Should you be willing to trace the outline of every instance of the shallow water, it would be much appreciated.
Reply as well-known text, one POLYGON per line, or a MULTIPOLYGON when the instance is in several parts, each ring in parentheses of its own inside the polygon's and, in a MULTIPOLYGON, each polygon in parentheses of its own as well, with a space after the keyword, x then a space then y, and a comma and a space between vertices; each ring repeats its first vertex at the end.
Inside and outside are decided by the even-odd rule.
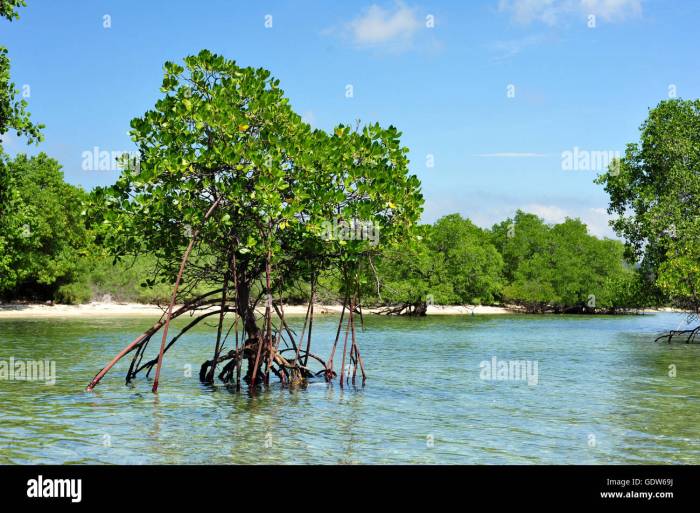
MULTIPOLYGON (((654 315, 611 317, 577 316, 452 316, 411 319, 369 317, 359 339, 369 378, 365 387, 345 388, 319 381, 291 391, 276 384, 255 394, 233 392, 224 386, 203 386, 197 379, 200 362, 211 357, 215 329, 206 325, 191 331, 166 356, 159 393, 154 396, 144 378, 127 387, 123 381, 129 358, 115 367, 91 394, 83 389, 98 370, 127 343, 150 325, 149 319, 0 320, 0 359, 55 360, 57 375, 56 384, 0 380, 0 463, 119 463, 124 464, 337 463, 514 464, 700 463, 700 345, 654 344, 655 334, 680 326, 685 316, 667 313, 654 315), (536 381, 485 380, 480 364, 495 357, 500 361, 525 360, 537 365, 536 381)), ((327 357, 338 317, 325 316, 314 321, 314 352, 327 357)), ((153 341, 151 355, 160 341, 153 341)))

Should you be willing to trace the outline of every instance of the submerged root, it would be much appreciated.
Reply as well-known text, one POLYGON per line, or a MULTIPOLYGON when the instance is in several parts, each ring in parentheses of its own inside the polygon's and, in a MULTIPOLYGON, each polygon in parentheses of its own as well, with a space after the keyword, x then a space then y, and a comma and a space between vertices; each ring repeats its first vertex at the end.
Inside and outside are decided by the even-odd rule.
POLYGON ((247 362, 247 371, 242 380, 252 386, 255 361, 259 362, 256 375, 263 379, 256 379, 255 385, 269 383, 268 377, 270 372, 284 384, 299 384, 314 376, 325 374, 328 370, 324 361, 316 355, 301 350, 299 359, 287 360, 282 353, 297 350, 293 348, 278 350, 272 346, 272 353, 270 353, 270 341, 263 339, 249 338, 241 349, 231 351, 219 357, 215 363, 211 360, 205 361, 201 366, 199 376, 201 382, 209 382, 208 377, 219 363, 227 362, 217 376, 221 382, 228 384, 234 382, 238 369, 242 366, 243 362, 247 362), (321 370, 315 372, 302 362, 308 359, 316 360, 322 366, 321 370))
MULTIPOLYGON (((282 302, 268 301, 264 316, 256 317, 256 306, 260 298, 250 299, 247 293, 241 298, 227 296, 226 287, 215 290, 187 302, 179 308, 174 308, 174 299, 159 321, 125 347, 93 378, 86 390, 91 391, 114 365, 127 355, 132 355, 126 378, 127 384, 143 372, 147 380, 155 368, 155 377, 152 390, 157 392, 157 383, 164 355, 188 332, 206 319, 215 316, 219 317, 215 348, 212 359, 204 361, 200 367, 199 378, 204 383, 213 383, 216 376, 224 384, 234 383, 240 388, 242 380, 253 389, 260 385, 269 385, 271 375, 279 379, 282 385, 302 385, 310 379, 322 376, 328 382, 339 376, 340 386, 355 381, 358 373, 364 385, 366 378, 364 366, 356 338, 355 321, 356 313, 363 324, 362 310, 356 296, 348 295, 345 299, 330 356, 327 361, 311 352, 311 344, 314 312, 313 307, 315 279, 312 283, 312 292, 303 329, 298 337, 285 320, 282 302), (166 331, 169 322, 188 313, 192 318, 169 342, 166 331), (142 363, 149 342, 161 329, 163 334, 157 357, 142 363), (224 322, 227 313, 233 313, 233 321, 224 337, 224 322), (337 348, 342 351, 338 356, 340 368, 337 374, 332 367, 337 348), (274 313, 278 318, 273 322, 274 313)), ((412 315, 423 315, 421 305, 412 305, 409 309, 412 315)))
POLYGON ((689 344, 694 342, 700 333, 700 326, 693 329, 683 330, 670 330, 669 333, 660 336, 655 339, 655 343, 664 340, 670 344, 673 338, 678 338, 685 337, 685 343, 689 344))

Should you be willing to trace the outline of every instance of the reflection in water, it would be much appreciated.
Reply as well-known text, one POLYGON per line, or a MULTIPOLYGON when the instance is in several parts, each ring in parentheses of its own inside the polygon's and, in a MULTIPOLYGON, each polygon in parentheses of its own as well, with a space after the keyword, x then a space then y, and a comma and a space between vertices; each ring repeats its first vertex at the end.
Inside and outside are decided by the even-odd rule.
POLYGON ((361 414, 361 396, 356 387, 350 385, 350 390, 343 389, 339 389, 339 393, 340 399, 339 404, 343 405, 343 412, 338 419, 337 425, 341 440, 345 441, 342 445, 342 452, 337 463, 346 464, 358 464, 362 461, 355 458, 355 446, 362 444, 353 428, 358 424, 358 419, 361 414))
MULTIPOLYGON (((200 384, 196 372, 182 372, 188 364, 195 369, 208 355, 214 330, 204 325, 190 332, 166 357, 159 394, 153 395, 144 378, 127 387, 122 380, 129 361, 119 363, 92 394, 83 392, 84 386, 100 367, 128 341, 148 326, 149 319, 29 320, 0 320, 0 358, 55 360, 58 380, 52 387, 42 383, 0 381, 0 463, 122 463, 126 464, 337 463, 700 463, 700 345, 653 344, 654 334, 677 325, 682 316, 660 314, 622 317, 516 316, 433 317, 424 319, 366 318, 367 331, 359 336, 369 376, 366 386, 340 388, 320 380, 292 390, 275 384, 256 393, 200 384), (522 381, 480 380, 480 362, 496 357, 498 361, 532 361, 538 363, 539 381, 534 386, 522 381)), ((319 318, 315 352, 328 355, 337 320, 331 316, 319 318)))

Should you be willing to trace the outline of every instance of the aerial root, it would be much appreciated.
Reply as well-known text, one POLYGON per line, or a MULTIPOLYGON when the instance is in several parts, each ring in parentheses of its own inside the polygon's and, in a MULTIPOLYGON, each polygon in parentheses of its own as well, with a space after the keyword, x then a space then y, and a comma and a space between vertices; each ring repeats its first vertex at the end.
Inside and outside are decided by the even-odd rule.
MULTIPOLYGON (((143 346, 149 342, 152 336, 162 328, 166 323, 166 314, 164 313, 160 320, 149 329, 135 339, 123 349, 102 369, 97 373, 86 389, 86 391, 92 391, 95 387, 113 366, 128 354, 137 349, 140 351, 135 355, 141 357, 143 346)), ((185 313, 193 311, 204 306, 212 304, 212 299, 206 299, 213 295, 220 293, 221 289, 211 291, 192 300, 186 303, 172 313, 170 317, 174 319, 185 313)))
POLYGON ((293 348, 288 348, 281 350, 272 349, 272 353, 269 352, 270 342, 264 339, 249 338, 239 350, 231 350, 219 356, 215 366, 213 360, 207 360, 201 365, 199 376, 201 382, 210 382, 208 377, 219 363, 227 362, 217 376, 221 382, 228 384, 234 381, 235 373, 241 363, 246 360, 249 362, 247 375, 242 378, 248 384, 252 383, 253 363, 257 358, 259 364, 258 375, 264 374, 262 368, 266 361, 270 360, 269 370, 283 383, 296 384, 314 376, 325 375, 328 371, 325 362, 315 354, 301 350, 299 359, 287 360, 282 354, 289 351, 297 351, 293 348), (321 370, 315 372, 303 363, 309 359, 315 360, 322 366, 321 370), (260 357, 258 357, 258 350, 260 350, 260 357))
POLYGON ((685 343, 693 343, 700 333, 700 326, 693 329, 683 330, 670 330, 669 333, 660 336, 655 339, 655 342, 658 342, 664 339, 667 343, 671 343, 672 339, 686 336, 685 343))
POLYGON ((355 381, 359 373, 364 385, 366 377, 363 361, 356 336, 355 317, 359 316, 363 328, 363 314, 357 296, 346 294, 330 356, 327 361, 310 351, 314 312, 315 279, 312 283, 312 294, 301 334, 297 335, 290 327, 285 319, 282 302, 269 301, 265 311, 263 328, 256 328, 254 311, 239 312, 240 303, 227 296, 226 287, 220 288, 189 301, 177 308, 171 303, 158 322, 127 345, 93 378, 86 390, 91 391, 114 365, 127 355, 132 355, 126 378, 127 384, 143 372, 147 380, 155 369, 153 392, 157 390, 158 374, 165 354, 188 332, 207 318, 219 316, 215 350, 212 359, 201 363, 199 378, 204 383, 213 383, 216 376, 224 384, 235 383, 239 389, 243 379, 253 390, 258 384, 269 385, 269 375, 277 376, 283 386, 304 384, 307 380, 322 376, 328 383, 339 376, 340 387, 355 381), (142 363, 148 344, 159 331, 164 334, 170 322, 187 313, 192 318, 170 341, 163 335, 157 357, 142 363), (226 313, 234 313, 233 322, 224 337, 223 326, 226 313), (342 348, 340 368, 337 374, 333 368, 334 355, 342 348), (225 348, 228 337, 233 331, 231 346, 235 342, 235 348, 225 348), (239 339, 239 319, 243 325, 243 340, 239 339), (279 322, 272 322, 273 311, 279 322), (245 362, 245 376, 241 375, 245 362))

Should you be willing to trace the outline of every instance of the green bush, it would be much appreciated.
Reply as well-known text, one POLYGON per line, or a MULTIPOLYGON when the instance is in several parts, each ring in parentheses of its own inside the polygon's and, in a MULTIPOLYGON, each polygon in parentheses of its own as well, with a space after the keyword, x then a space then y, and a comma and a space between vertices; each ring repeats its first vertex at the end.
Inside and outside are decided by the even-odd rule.
POLYGON ((89 284, 82 282, 74 282, 72 283, 66 284, 59 287, 56 293, 56 299, 59 303, 72 304, 80 304, 89 302, 92 298, 93 293, 89 284))

